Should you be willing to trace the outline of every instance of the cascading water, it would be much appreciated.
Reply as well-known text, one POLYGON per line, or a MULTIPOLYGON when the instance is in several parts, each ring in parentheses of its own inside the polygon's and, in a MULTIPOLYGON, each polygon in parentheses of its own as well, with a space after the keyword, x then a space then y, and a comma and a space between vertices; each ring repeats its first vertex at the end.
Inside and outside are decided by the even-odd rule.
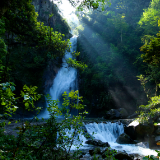
POLYGON ((103 142, 115 142, 119 135, 123 133, 124 132, 124 128, 122 124, 120 126, 118 123, 114 123, 108 122, 110 123, 98 123, 100 124, 94 123, 90 123, 85 125, 86 128, 88 133, 89 133, 91 136, 93 132, 96 134, 92 135, 97 139, 101 140, 103 142))
POLYGON ((142 155, 155 155, 156 157, 157 153, 155 151, 148 148, 144 148, 137 146, 134 144, 120 144, 116 143, 116 140, 120 134, 124 133, 124 129, 123 124, 114 123, 108 122, 110 123, 90 123, 85 125, 86 128, 88 133, 91 135, 94 131, 95 134, 93 136, 97 139, 101 140, 103 142, 109 142, 110 145, 112 149, 120 150, 121 151, 125 151, 130 154, 132 153, 136 153, 142 155))
MULTIPOLYGON (((50 89, 50 95, 52 100, 58 100, 60 101, 59 106, 61 105, 62 94, 63 94, 65 90, 68 94, 70 90, 76 90, 77 88, 76 77, 77 79, 77 70, 75 68, 69 67, 67 63, 66 64, 66 59, 71 58, 72 58, 72 52, 76 51, 77 45, 77 36, 73 36, 70 40, 71 44, 71 48, 70 52, 66 52, 66 53, 62 61, 62 66, 58 72, 53 82, 53 86, 50 89)), ((37 117, 39 118, 49 118, 49 113, 46 108, 44 112, 37 117)), ((72 111, 72 114, 76 114, 77 111, 73 110, 75 111, 72 111)))
MULTIPOLYGON (((87 131, 91 136, 93 133, 94 138, 102 141, 103 142, 108 142, 113 150, 114 149, 115 149, 123 152, 124 150, 129 154, 133 154, 133 153, 141 155, 155 155, 156 157, 157 153, 155 151, 148 148, 144 148, 139 146, 137 146, 134 144, 120 144, 116 143, 116 140, 120 134, 124 133, 124 129, 123 124, 113 123, 110 122, 106 123, 89 123, 85 125, 87 131)), ((79 148, 83 149, 87 149, 91 147, 90 145, 85 144, 85 140, 86 141, 88 140, 81 134, 79 134, 79 138, 81 141, 83 145, 83 146, 79 148)), ((74 146, 72 146, 71 150, 73 150, 77 148, 74 146)), ((73 144, 77 144, 77 140, 76 142, 73 144)), ((71 132, 73 132, 72 130, 71 132)))

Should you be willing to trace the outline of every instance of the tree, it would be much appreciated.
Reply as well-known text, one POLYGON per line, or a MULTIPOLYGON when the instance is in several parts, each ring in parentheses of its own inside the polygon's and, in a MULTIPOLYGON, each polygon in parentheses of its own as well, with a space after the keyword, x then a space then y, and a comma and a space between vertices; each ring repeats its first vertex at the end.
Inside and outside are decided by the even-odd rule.
POLYGON ((140 21, 138 23, 144 30, 144 35, 156 35, 156 34, 159 30, 158 25, 158 21, 160 17, 160 0, 152 0, 149 7, 146 9, 144 9, 143 15, 141 17, 140 21))
MULTIPOLYGON (((145 38, 144 45, 139 49, 144 53, 140 56, 146 64, 147 64, 148 68, 146 71, 146 75, 145 76, 143 75, 139 76, 139 80, 140 80, 143 87, 147 94, 147 96, 149 100, 147 105, 143 105, 139 106, 141 110, 139 117, 139 120, 143 122, 146 121, 150 120, 151 117, 155 122, 159 116, 160 108, 160 95, 159 91, 160 83, 159 78, 160 80, 160 50, 160 32, 159 30, 156 37, 151 35, 147 35, 147 41, 145 38)), ((139 23, 140 24, 145 28, 145 30, 149 29, 152 31, 160 26, 160 22, 159 20, 160 16, 158 10, 159 12, 159 5, 160 1, 158 0, 154 0, 156 1, 152 1, 150 7, 146 10, 145 11, 139 23), (145 24, 146 26, 143 25, 145 24)), ((153 34, 153 31, 149 33, 153 34)))

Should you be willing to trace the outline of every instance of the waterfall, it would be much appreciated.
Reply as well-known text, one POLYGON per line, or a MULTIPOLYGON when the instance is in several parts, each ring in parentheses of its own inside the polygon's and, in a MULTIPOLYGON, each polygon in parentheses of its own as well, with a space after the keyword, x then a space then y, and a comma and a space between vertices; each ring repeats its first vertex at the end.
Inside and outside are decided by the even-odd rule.
MULTIPOLYGON (((109 145, 111 141, 111 143, 115 143, 116 139, 118 138, 118 136, 124 132, 124 129, 123 124, 113 123, 110 122, 106 123, 94 123, 96 122, 92 123, 84 124, 84 125, 86 129, 88 134, 89 133, 91 136, 92 134, 94 138, 102 141, 103 142, 109 142, 109 145)), ((85 141, 87 141, 86 137, 82 133, 78 135, 81 142, 82 142, 83 146, 80 148, 85 149, 91 147, 87 144, 85 144, 85 141)), ((73 145, 72 147, 73 151, 75 148, 73 145)), ((75 131, 71 129, 71 133, 75 131)), ((76 140, 74 144, 77 144, 77 142, 76 140)), ((70 135, 68 134, 67 134, 68 136, 70 135)))
MULTIPOLYGON (((112 149, 115 149, 123 152, 125 150, 128 154, 132 154, 135 153, 141 155, 155 155, 156 157, 157 153, 153 150, 148 148, 144 148, 139 146, 137 146, 134 144, 120 144, 116 143, 116 140, 120 134, 124 133, 124 128, 122 122, 121 124, 108 122, 109 123, 98 123, 98 124, 94 122, 95 123, 90 123, 85 125, 86 128, 88 133, 89 133, 91 136, 94 131, 93 137, 94 135, 95 139, 101 140, 103 142, 109 142, 110 145, 112 149)), ((85 145, 84 147, 86 147, 85 145)))
MULTIPOLYGON (((68 94, 71 90, 76 90, 77 88, 76 77, 77 79, 77 70, 75 68, 69 67, 67 63, 66 64, 66 59, 71 58, 72 58, 72 52, 76 51, 77 47, 77 36, 72 36, 74 37, 70 38, 71 46, 70 52, 66 52, 66 53, 63 59, 62 60, 62 66, 58 72, 53 82, 53 84, 51 88, 50 89, 50 95, 52 100, 56 100, 60 101, 58 105, 60 106, 62 102, 62 95, 64 92, 65 90, 68 94)), ((46 108, 44 112, 39 115, 38 118, 49 118, 49 113, 46 108)), ((76 114, 77 111, 73 110, 72 113, 72 114, 76 114)))
POLYGON ((93 134, 91 133, 96 133, 92 135, 96 138, 94 139, 98 139, 102 141, 103 142, 115 142, 119 135, 123 133, 124 133, 124 129, 123 124, 114 123, 108 122, 110 123, 98 123, 98 124, 94 122, 95 123, 90 123, 85 125, 86 128, 88 133, 91 135, 93 134))

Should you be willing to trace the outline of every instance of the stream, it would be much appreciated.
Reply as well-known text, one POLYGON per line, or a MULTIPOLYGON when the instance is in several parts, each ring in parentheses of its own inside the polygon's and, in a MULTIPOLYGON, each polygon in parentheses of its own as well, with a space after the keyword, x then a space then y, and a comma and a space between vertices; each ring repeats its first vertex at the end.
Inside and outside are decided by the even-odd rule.
MULTIPOLYGON (((89 123, 85 124, 86 129, 89 134, 92 135, 92 133, 94 133, 93 135, 95 139, 101 140, 103 142, 107 142, 109 143, 111 148, 120 151, 124 151, 128 153, 129 154, 137 154, 145 156, 148 155, 152 155, 157 156, 157 152, 156 152, 153 150, 148 148, 144 148, 139 146, 136 146, 136 144, 120 144, 116 143, 116 140, 120 134, 124 133, 124 127, 122 123, 120 124, 116 122, 117 123, 106 122, 108 123, 98 123, 92 122, 94 123, 89 123)), ((79 137, 81 141, 83 146, 79 148, 82 149, 87 149, 91 148, 92 145, 89 145, 85 143, 88 140, 83 136, 85 135, 80 134, 79 137)), ((77 148, 74 146, 72 146, 71 150, 75 150, 77 148)), ((79 145, 80 142, 75 142, 75 144, 79 145)))
MULTIPOLYGON (((116 140, 120 134, 124 133, 124 128, 123 124, 107 122, 108 123, 96 123, 93 121, 92 123, 88 123, 84 124, 88 133, 89 133, 91 136, 93 132, 94 134, 95 139, 101 140, 103 142, 108 142, 113 150, 114 149, 121 151, 125 151, 124 150, 129 154, 133 154, 133 153, 141 155, 155 155, 156 157, 157 153, 155 151, 148 148, 144 148, 139 146, 137 146, 134 144, 120 144, 116 143, 116 140)), ((53 86, 50 89, 50 95, 53 100, 55 100, 59 99, 59 107, 61 106, 62 102, 62 96, 61 96, 64 92, 65 90, 68 94, 71 90, 76 90, 77 88, 77 70, 74 68, 69 67, 65 60, 68 58, 72 58, 72 52, 76 51, 77 43, 77 37, 73 36, 70 40, 72 44, 72 47, 70 52, 66 52, 66 53, 63 59, 63 63, 61 68, 59 70, 53 82, 53 86)), ((81 141, 83 146, 80 147, 80 149, 87 149, 91 147, 91 146, 85 143, 87 140, 84 135, 80 134, 79 133, 79 137, 81 141)), ((46 108, 44 112, 39 114, 38 118, 49 118, 49 113, 46 108)), ((72 151, 76 149, 76 145, 80 145, 80 142, 75 141, 73 146, 71 147, 72 151)), ((77 111, 75 109, 74 113, 70 113, 73 115, 77 115, 77 111)), ((56 117, 59 118, 64 118, 62 117, 56 117)), ((73 132, 72 129, 71 132, 73 132)), ((70 136, 69 133, 68 136, 70 136)))

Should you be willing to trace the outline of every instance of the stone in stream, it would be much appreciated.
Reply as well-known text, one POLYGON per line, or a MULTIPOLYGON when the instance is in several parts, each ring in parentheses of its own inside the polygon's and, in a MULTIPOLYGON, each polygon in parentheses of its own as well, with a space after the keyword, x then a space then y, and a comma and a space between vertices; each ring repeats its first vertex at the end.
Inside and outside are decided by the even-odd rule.
POLYGON ((114 157, 119 160, 125 160, 123 159, 128 160, 134 160, 134 157, 129 155, 128 154, 124 152, 118 151, 114 157))
POLYGON ((91 140, 93 139, 89 140, 88 140, 84 143, 89 144, 102 147, 110 147, 110 146, 108 142, 101 142, 103 141, 96 139, 91 140))
POLYGON ((146 123, 140 123, 136 120, 135 120, 129 124, 125 130, 125 132, 134 139, 141 140, 139 141, 143 140, 142 141, 145 139, 146 135, 151 135, 154 131, 155 128, 154 127, 152 120, 149 121, 149 123, 145 122, 146 123), (129 131, 130 130, 132 131, 129 131))
POLYGON ((121 134, 117 139, 116 142, 120 144, 134 144, 135 142, 129 137, 131 136, 129 136, 125 133, 121 134))

